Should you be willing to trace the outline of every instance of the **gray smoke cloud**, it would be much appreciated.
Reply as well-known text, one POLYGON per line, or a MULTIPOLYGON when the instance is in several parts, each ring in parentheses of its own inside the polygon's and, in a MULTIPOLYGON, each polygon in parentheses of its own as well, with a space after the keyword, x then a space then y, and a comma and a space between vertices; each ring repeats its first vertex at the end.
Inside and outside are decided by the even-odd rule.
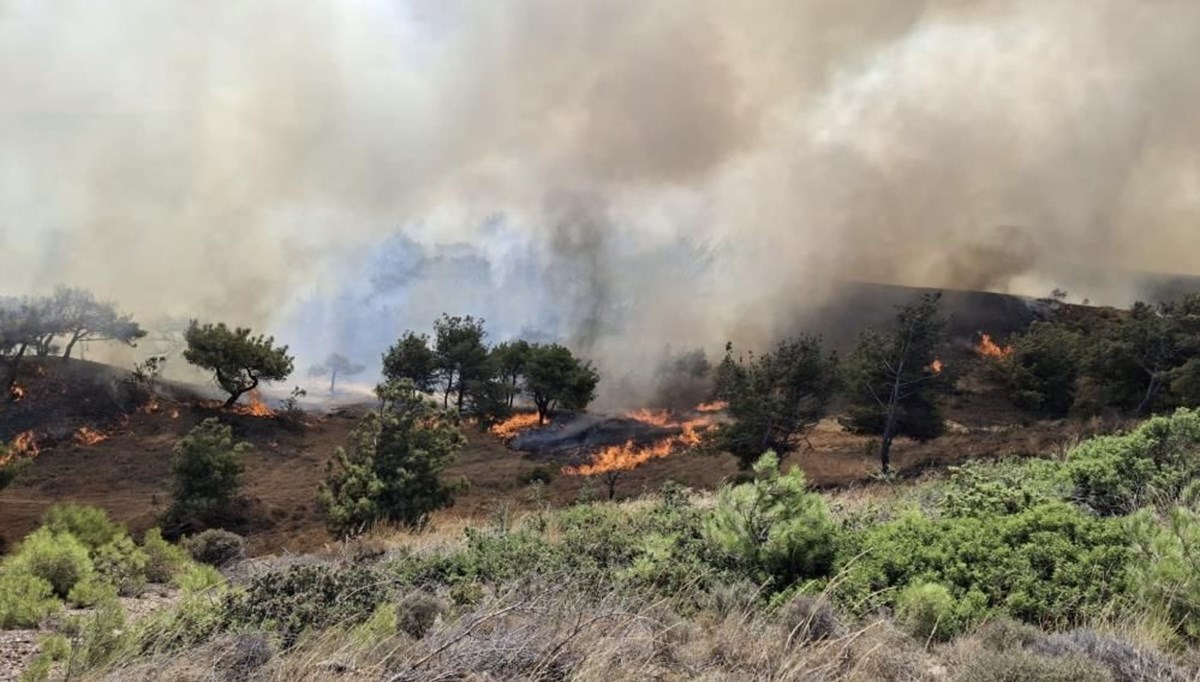
POLYGON ((565 340, 606 367, 649 367, 666 348, 765 343, 827 298, 838 278, 1043 295, 1056 285, 1100 302, 1124 303, 1141 293, 1127 281, 1098 274, 1118 269, 1199 274, 1200 82, 1192 73, 1200 51, 1200 5, 1190 0, 656 0, 356 0, 256 0, 240 3, 145 0, 3 0, 0 11, 0 288, 9 294, 45 290, 62 281, 89 287, 144 317, 196 315, 273 330, 312 360, 348 347, 368 362, 405 328, 427 328, 439 312, 472 313, 494 320, 493 337, 534 332, 565 340))

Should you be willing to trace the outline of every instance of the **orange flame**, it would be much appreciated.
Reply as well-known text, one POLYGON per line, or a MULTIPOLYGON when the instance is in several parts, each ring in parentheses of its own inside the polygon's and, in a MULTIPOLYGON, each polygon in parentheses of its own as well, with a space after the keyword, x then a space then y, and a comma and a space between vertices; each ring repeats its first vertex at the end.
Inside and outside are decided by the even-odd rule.
POLYGON ((674 421, 666 410, 637 409, 627 413, 627 417, 648 424, 665 428, 679 428, 681 433, 647 445, 638 446, 631 440, 622 445, 612 446, 602 449, 589 463, 574 467, 563 467, 563 473, 572 476, 587 476, 619 471, 631 471, 650 461, 666 457, 678 450, 699 445, 701 441, 701 433, 712 425, 713 419, 708 416, 682 421, 674 421))
POLYGON ((178 409, 172 409, 170 413, 170 418, 173 419, 178 419, 180 415, 180 413, 178 409))
POLYGON ((981 340, 976 350, 981 356, 999 360, 1002 360, 1010 356, 1013 352, 1013 347, 1010 345, 1001 347, 993 341, 989 334, 982 334, 981 340))
POLYGON ((944 368, 944 364, 939 358, 935 358, 931 364, 927 368, 930 372, 936 375, 941 374, 944 368))
POLYGON ((25 388, 18 384, 13 384, 10 390, 10 395, 12 402, 18 402, 25 398, 27 393, 25 388))
POLYGON ((276 415, 262 400, 260 392, 256 389, 249 391, 248 396, 250 401, 248 405, 241 405, 235 406, 234 410, 240 414, 257 417, 272 417, 276 415))
POLYGON ((712 402, 699 404, 695 409, 697 412, 706 413, 720 412, 728 408, 728 403, 724 401, 716 401, 712 402))
POLYGON ((537 413, 523 412, 525 413, 518 413, 507 419, 492 426, 489 430, 492 434, 505 441, 510 440, 516 436, 522 431, 535 427, 539 425, 539 419, 537 413))
POLYGON ((0 457, 0 465, 5 464, 14 459, 21 458, 32 458, 36 457, 41 453, 36 440, 36 436, 33 431, 26 431, 17 435, 11 444, 9 445, 7 453, 3 453, 0 457))
POLYGON ((95 445, 108 439, 107 435, 101 432, 97 431, 85 426, 79 429, 76 433, 74 437, 78 444, 88 446, 95 445))

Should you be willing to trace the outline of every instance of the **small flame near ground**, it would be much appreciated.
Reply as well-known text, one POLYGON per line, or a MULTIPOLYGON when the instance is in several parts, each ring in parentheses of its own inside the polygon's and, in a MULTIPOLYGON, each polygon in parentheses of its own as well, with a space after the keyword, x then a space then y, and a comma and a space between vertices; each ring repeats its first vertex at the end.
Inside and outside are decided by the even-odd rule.
POLYGON ((696 411, 702 413, 710 413, 721 412, 728 408, 728 403, 724 401, 712 401, 714 402, 702 403, 695 408, 696 411))
POLYGON ((944 369, 944 364, 939 358, 935 358, 931 364, 927 368, 932 374, 938 375, 942 373, 944 369))
POLYGON ((627 413, 626 417, 652 425, 667 428, 680 428, 681 433, 647 445, 636 445, 632 440, 617 446, 611 446, 600 451, 589 463, 573 467, 563 467, 563 473, 570 476, 589 476, 622 471, 630 471, 654 460, 664 458, 677 451, 700 445, 702 432, 712 426, 715 421, 707 414, 716 411, 710 408, 716 403, 698 406, 695 410, 705 416, 681 421, 673 419, 667 410, 638 409, 627 413), (702 410, 703 406, 711 409, 702 410))
POLYGON ((525 412, 516 414, 509 418, 492 426, 489 430, 492 434, 505 441, 511 440, 521 432, 525 430, 539 426, 539 418, 536 412, 525 412))
POLYGON ((259 391, 256 389, 248 392, 249 403, 245 405, 234 405, 234 411, 240 414, 257 417, 275 417, 274 411, 269 408, 263 400, 259 391))
POLYGON ((108 439, 107 435, 101 432, 85 426, 79 429, 75 434, 74 438, 79 445, 89 446, 98 444, 108 439))
POLYGON ((12 403, 19 402, 26 397, 26 389, 19 384, 13 384, 9 390, 12 403))
POLYGON ((9 446, 7 453, 0 453, 0 465, 7 464, 14 459, 23 458, 35 458, 40 454, 40 450, 38 446, 36 436, 33 431, 26 431, 17 435, 9 446))
POLYGON ((1000 360, 1005 359, 1012 355, 1014 349, 1011 345, 1001 346, 995 343, 989 334, 984 333, 979 344, 976 349, 979 354, 984 357, 1000 360))

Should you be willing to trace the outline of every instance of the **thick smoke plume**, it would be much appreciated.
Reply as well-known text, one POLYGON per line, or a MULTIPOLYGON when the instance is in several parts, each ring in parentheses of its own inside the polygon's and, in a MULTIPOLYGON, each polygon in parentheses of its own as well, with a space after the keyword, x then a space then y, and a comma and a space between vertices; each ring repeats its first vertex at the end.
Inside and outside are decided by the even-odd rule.
POLYGON ((497 338, 524 332, 565 340, 605 365, 656 361, 666 348, 764 343, 790 327, 842 278, 1044 295, 1054 285, 1097 301, 1122 303, 1139 294, 1123 280, 1096 274, 1121 269, 1199 274, 1200 109, 1200 5, 1192 0, 655 0, 356 0, 261 0, 233 3, 144 0, 0 0, 0 287, 6 294, 45 290, 60 282, 89 286, 142 316, 197 315, 273 330, 313 359, 349 347, 367 362, 406 327, 425 328, 442 310, 486 316, 497 338))

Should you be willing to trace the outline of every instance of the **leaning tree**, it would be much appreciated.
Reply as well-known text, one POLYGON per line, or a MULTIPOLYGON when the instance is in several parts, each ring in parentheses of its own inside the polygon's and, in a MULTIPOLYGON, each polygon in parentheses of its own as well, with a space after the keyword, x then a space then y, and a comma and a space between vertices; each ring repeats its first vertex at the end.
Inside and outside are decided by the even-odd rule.
POLYGON ((294 358, 288 355, 288 346, 275 347, 274 338, 261 335, 253 336, 249 328, 230 329, 223 323, 207 323, 203 325, 192 319, 184 336, 188 347, 184 352, 184 357, 189 363, 213 372, 218 385, 231 396, 224 403, 225 408, 232 407, 243 394, 258 387, 261 381, 281 381, 287 378, 294 369, 294 358))

